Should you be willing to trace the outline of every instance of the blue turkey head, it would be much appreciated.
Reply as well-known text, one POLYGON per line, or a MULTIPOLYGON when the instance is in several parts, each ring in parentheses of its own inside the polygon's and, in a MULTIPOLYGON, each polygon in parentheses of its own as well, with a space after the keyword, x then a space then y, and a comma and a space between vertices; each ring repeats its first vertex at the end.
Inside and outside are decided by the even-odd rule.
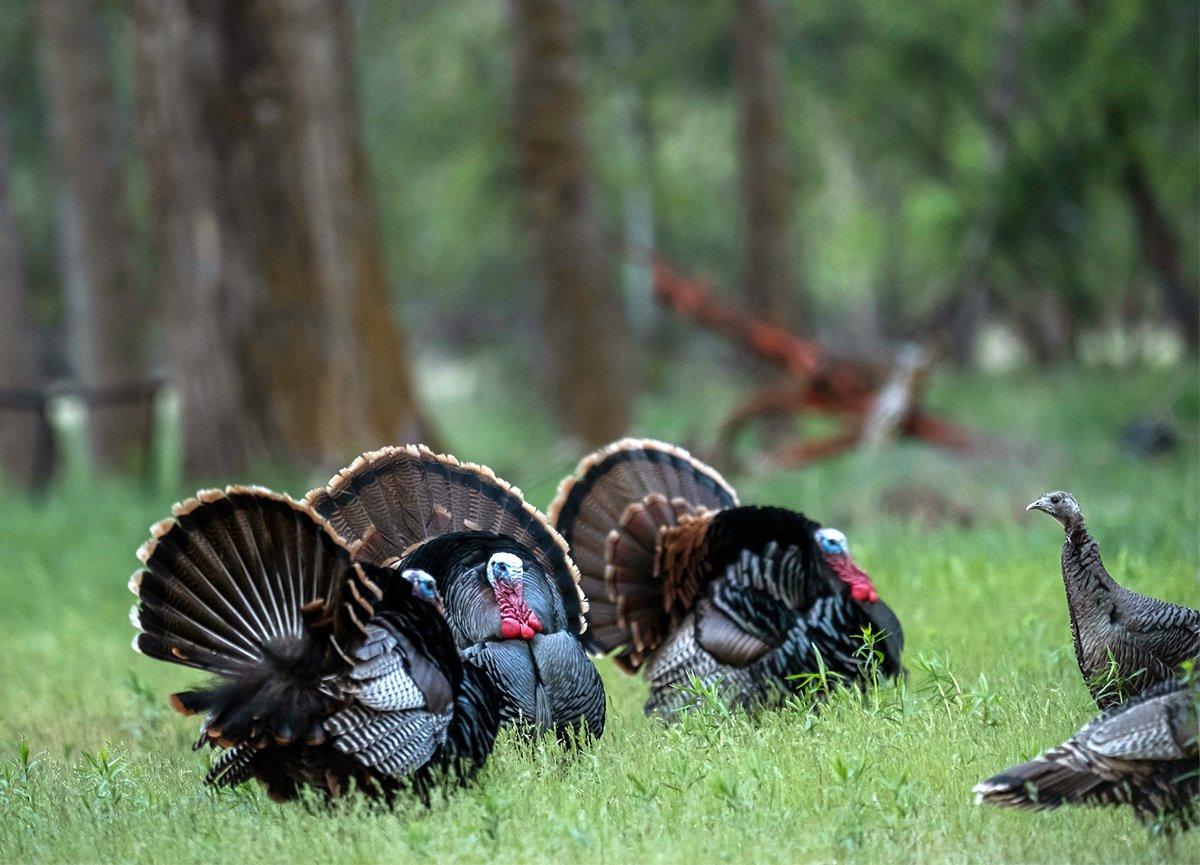
POLYGON ((848 589, 851 598, 856 601, 871 603, 877 602, 879 596, 869 576, 859 567, 850 554, 847 537, 840 530, 829 528, 821 528, 814 533, 814 537, 821 551, 824 561, 848 589))
POLYGON ((444 605, 435 578, 427 572, 419 569, 411 568, 403 571, 401 576, 412 585, 414 593, 423 600, 432 604, 444 613, 444 605))
POLYGON ((530 640, 544 629, 540 620, 524 599, 524 565, 520 557, 511 553, 497 552, 490 557, 486 566, 486 576, 495 594, 500 616, 500 636, 505 639, 519 639, 530 640))
POLYGON ((524 571, 522 560, 512 553, 500 552, 492 555, 489 560, 486 567, 486 574, 490 585, 495 589, 498 584, 511 586, 522 582, 524 571))
POLYGON ((830 555, 849 555, 848 541, 844 533, 836 529, 830 528, 820 528, 815 534, 816 539, 823 553, 830 555))

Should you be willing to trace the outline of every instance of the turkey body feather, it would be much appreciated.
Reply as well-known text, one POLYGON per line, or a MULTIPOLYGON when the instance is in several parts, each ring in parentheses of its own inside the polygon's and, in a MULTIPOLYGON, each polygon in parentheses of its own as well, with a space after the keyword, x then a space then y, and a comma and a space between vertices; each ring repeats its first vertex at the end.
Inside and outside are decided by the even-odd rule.
POLYGON ((1170 816, 1172 828, 1186 828, 1195 820, 1195 802, 1198 790, 1197 701, 1200 694, 1194 681, 1171 680, 1154 686, 1137 697, 1102 714, 1061 745, 978 784, 974 789, 978 802, 1040 811, 1065 805, 1130 806, 1144 823, 1170 816))
POLYGON ((1083 677, 1100 708, 1108 708, 1164 682, 1175 680, 1185 662, 1200 658, 1200 611, 1133 592, 1119 585, 1105 570, 1098 544, 1085 527, 1081 508, 1068 492, 1049 492, 1028 507, 1048 512, 1064 526, 1065 535, 1061 563, 1075 654, 1083 677))
POLYGON ((414 595, 411 585, 391 570, 353 561, 349 549, 321 517, 302 504, 257 487, 206 491, 174 508, 174 518, 155 524, 152 539, 138 551, 144 566, 130 581, 138 600, 130 615, 138 631, 133 647, 150 657, 203 670, 216 676, 213 684, 173 695, 172 704, 184 714, 205 714, 197 745, 225 748, 205 780, 221 787, 257 777, 275 798, 287 799, 307 785, 335 797, 354 784, 372 794, 389 795, 406 786, 424 791, 446 772, 465 778, 487 758, 499 725, 497 689, 484 672, 462 665, 447 624, 435 607, 414 595))
MULTIPOLYGON (((669 713, 694 701, 687 690, 693 681, 718 689, 727 704, 743 706, 766 705, 797 688, 804 674, 823 668, 851 680, 861 680, 871 666, 890 676, 899 674, 903 636, 897 617, 879 600, 867 604, 851 597, 848 586, 827 564, 829 557, 817 544, 821 526, 798 513, 780 508, 740 506, 735 492, 718 473, 681 449, 656 441, 627 439, 612 444, 583 459, 574 474, 562 482, 549 513, 570 547, 591 600, 585 642, 594 653, 610 653, 627 672, 643 674, 650 686, 647 712, 669 713), (883 659, 877 664, 864 652, 863 628, 873 630, 883 659)), ((843 551, 847 566, 866 579, 843 551)))
POLYGON ((601 678, 577 638, 586 626, 587 601, 579 585, 579 574, 564 541, 542 514, 524 500, 519 490, 500 479, 486 467, 460 462, 417 445, 365 453, 324 487, 310 492, 305 499, 349 542, 355 558, 403 572, 415 569, 434 577, 456 645, 468 663, 487 670, 501 690, 500 710, 503 719, 562 734, 582 730, 593 736, 602 735, 606 706, 601 678), (509 557, 520 573, 519 586, 506 593, 488 569, 496 556, 509 557))

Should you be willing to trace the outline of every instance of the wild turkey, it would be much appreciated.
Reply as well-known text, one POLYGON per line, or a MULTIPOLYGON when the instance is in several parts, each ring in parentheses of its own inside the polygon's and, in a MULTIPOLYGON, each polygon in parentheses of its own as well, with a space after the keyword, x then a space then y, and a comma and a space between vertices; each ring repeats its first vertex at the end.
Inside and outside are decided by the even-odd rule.
POLYGON ((352 561, 351 551, 324 520, 307 506, 260 488, 233 487, 206 491, 174 507, 174 517, 152 526, 152 538, 137 551, 145 567, 134 574, 129 587, 139 599, 130 616, 137 629, 133 648, 147 656, 215 674, 214 684, 174 694, 170 703, 183 714, 207 713, 196 745, 228 749, 212 764, 205 781, 220 788, 257 777, 275 799, 291 798, 305 785, 337 797, 353 783, 369 793, 389 795, 410 784, 422 792, 442 774, 464 778, 487 759, 499 727, 498 691, 487 671, 461 662, 445 618, 395 571, 352 561))
POLYGON ((868 660, 861 634, 868 626, 879 638, 881 673, 898 675, 903 637, 898 620, 880 599, 868 576, 853 561, 843 533, 823 528, 801 514, 783 508, 740 506, 734 491, 716 471, 675 446, 648 440, 624 439, 605 447, 582 460, 575 473, 562 482, 549 512, 582 571, 582 583, 592 600, 584 642, 593 653, 610 653, 627 673, 642 671, 651 688, 645 711, 667 715, 694 700, 685 690, 694 677, 706 686, 716 686, 726 702, 739 706, 766 705, 800 686, 799 675, 824 669, 851 680, 861 680, 868 660))
POLYGON ((579 575, 563 540, 540 512, 523 500, 520 491, 497 478, 489 469, 433 453, 420 445, 365 453, 324 487, 310 492, 305 501, 330 522, 336 532, 355 545, 355 557, 379 566, 417 569, 434 576, 458 648, 475 663, 490 669, 505 695, 501 716, 565 736, 581 727, 596 738, 602 734, 605 715, 604 689, 598 672, 579 642, 587 605, 579 586, 579 575))
POLYGON ((1063 491, 1047 493, 1027 507, 1051 514, 1066 530, 1061 562, 1076 656, 1085 681, 1100 708, 1107 708, 1160 682, 1174 679, 1184 661, 1200 657, 1200 612, 1181 605, 1173 604, 1124 589, 1109 576, 1102 562, 1097 544, 1085 527, 1082 512, 1074 497, 1063 491))
POLYGON ((1166 819, 1166 828, 1187 828, 1194 820, 1198 787, 1197 700, 1200 695, 1195 683, 1173 680, 1159 684, 1093 720, 1068 741, 1030 761, 1011 768, 975 786, 976 802, 1043 811, 1065 804, 1108 805, 1128 804, 1145 823, 1166 819))

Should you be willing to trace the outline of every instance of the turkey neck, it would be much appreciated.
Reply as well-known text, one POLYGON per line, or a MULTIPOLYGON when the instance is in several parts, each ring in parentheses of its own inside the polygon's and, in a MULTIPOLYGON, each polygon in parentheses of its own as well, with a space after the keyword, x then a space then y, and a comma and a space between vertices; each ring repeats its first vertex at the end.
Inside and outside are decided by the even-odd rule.
POLYGON ((1107 623, 1110 617, 1110 598, 1119 586, 1108 574, 1102 562, 1098 545, 1080 521, 1068 525, 1062 553, 1062 572, 1077 657, 1085 675, 1091 675, 1094 671, 1086 669, 1084 665, 1085 648, 1090 655, 1091 646, 1083 647, 1080 628, 1107 623))

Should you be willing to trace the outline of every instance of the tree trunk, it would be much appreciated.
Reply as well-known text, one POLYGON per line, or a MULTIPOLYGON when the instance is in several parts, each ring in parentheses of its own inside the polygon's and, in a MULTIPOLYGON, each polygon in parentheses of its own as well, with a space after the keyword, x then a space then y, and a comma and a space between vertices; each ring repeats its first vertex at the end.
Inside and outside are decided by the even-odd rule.
POLYGON ((144 397, 129 398, 130 387, 146 382, 145 314, 138 294, 131 255, 132 225, 128 211, 115 131, 116 103, 110 80, 109 47, 100 0, 39 0, 39 15, 44 48, 43 69, 64 182, 60 226, 63 230, 64 262, 80 278, 69 280, 66 309, 67 335, 73 373, 87 393, 89 443, 94 464, 107 471, 141 471, 144 467, 152 420, 151 400, 144 397))
POLYGON ((432 444, 432 432, 418 407, 405 339, 391 313, 375 203, 371 193, 357 101, 349 10, 340 0, 270 0, 263 4, 272 57, 279 67, 286 89, 288 138, 293 157, 287 166, 287 184, 294 194, 309 256, 307 272, 324 304, 323 342, 328 376, 323 433, 331 452, 374 448, 386 443, 417 439, 432 444))
POLYGON ((744 294, 753 313, 783 325, 798 326, 801 318, 800 300, 792 283, 790 232, 794 206, 793 176, 790 167, 784 121, 783 78, 784 57, 776 0, 737 0, 735 7, 734 46, 734 67, 739 106, 739 126, 743 249, 742 262, 744 294))
POLYGON ((228 139, 228 115, 236 99, 224 71, 226 61, 216 14, 205 15, 187 0, 138 0, 135 6, 139 139, 147 160, 152 203, 158 229, 159 251, 168 287, 166 322, 171 380, 179 395, 184 472, 190 477, 227 477, 272 454, 263 396, 253 392, 248 366, 249 332, 257 294, 254 257, 236 223, 237 202, 230 199, 228 173, 236 144, 228 139))
POLYGON ((22 255, 8 195, 9 160, 7 128, 4 105, 0 100, 0 311, 0 405, 0 483, 32 488, 42 485, 48 480, 52 470, 53 438, 45 410, 45 403, 30 396, 43 383, 34 335, 26 313, 27 292, 22 255))
POLYGON ((1166 313, 1175 321, 1193 352, 1200 346, 1200 299, 1184 277, 1181 263, 1178 235, 1168 216, 1161 207, 1143 166, 1131 149, 1122 176, 1122 182, 1137 222, 1143 258, 1155 273, 1161 290, 1166 313))
POLYGON ((541 277, 543 319, 550 357, 550 383, 553 400, 567 429, 588 445, 600 444, 624 433, 628 427, 632 393, 627 325, 595 204, 575 44, 576 36, 572 6, 565 0, 513 0, 515 129, 520 153, 520 174, 533 253, 541 277))
POLYGON ((374 206, 368 190, 355 101, 348 25, 343 7, 332 0, 265 0, 236 4, 194 4, 177 0, 139 0, 138 17, 144 56, 144 141, 152 159, 151 183, 163 225, 175 222, 162 247, 173 277, 177 328, 190 331, 174 340, 174 376, 183 396, 186 469, 190 472, 229 472, 261 458, 317 469, 342 464, 357 451, 428 434, 417 403, 398 328, 389 312, 374 206), (240 424, 234 446, 217 449, 229 424, 240 424), (211 389, 210 363, 224 383, 211 389))

